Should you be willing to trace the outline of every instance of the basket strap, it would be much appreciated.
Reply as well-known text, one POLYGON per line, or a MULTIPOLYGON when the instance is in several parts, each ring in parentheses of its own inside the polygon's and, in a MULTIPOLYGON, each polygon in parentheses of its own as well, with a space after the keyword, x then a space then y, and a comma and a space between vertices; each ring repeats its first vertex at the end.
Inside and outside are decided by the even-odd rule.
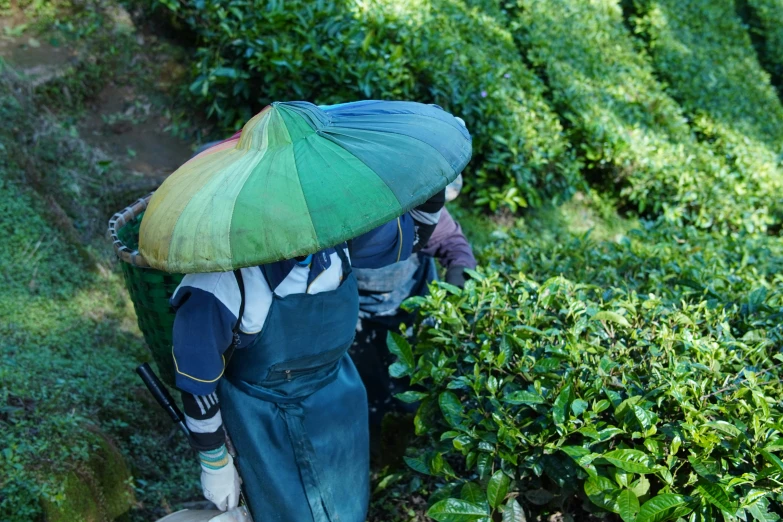
POLYGON ((245 304, 245 290, 243 278, 240 268, 233 271, 236 280, 239 288, 241 301, 240 302, 240 306, 236 323, 232 331, 235 335, 239 333, 241 323, 243 316, 245 304))
POLYGON ((240 338, 239 333, 245 305, 245 288, 242 274, 240 269, 232 271, 236 279, 240 292, 240 296, 241 300, 237 320, 232 330, 233 335, 231 344, 227 349, 224 355, 225 367, 227 367, 230 361, 234 351, 240 344, 240 338))

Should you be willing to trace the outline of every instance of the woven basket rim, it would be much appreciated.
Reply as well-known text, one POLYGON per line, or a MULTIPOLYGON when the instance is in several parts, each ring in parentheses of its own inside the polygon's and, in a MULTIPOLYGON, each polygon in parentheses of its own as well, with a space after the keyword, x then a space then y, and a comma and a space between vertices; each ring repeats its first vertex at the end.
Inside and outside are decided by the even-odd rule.
POLYGON ((116 255, 122 261, 141 268, 150 268, 148 262, 138 250, 130 248, 121 241, 118 234, 121 229, 128 223, 137 218, 139 214, 146 210, 153 193, 149 193, 124 209, 114 214, 109 221, 108 228, 116 255))

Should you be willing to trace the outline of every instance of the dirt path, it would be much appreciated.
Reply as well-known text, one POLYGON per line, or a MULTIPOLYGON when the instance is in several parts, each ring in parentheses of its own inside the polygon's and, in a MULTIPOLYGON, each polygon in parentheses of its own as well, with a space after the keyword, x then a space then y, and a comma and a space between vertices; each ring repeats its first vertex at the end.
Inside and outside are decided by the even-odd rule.
MULTIPOLYGON (((192 155, 192 144, 174 136, 167 128, 173 123, 165 114, 172 95, 163 91, 153 82, 146 86, 140 86, 138 81, 129 81, 126 74, 120 74, 105 83, 101 90, 87 99, 72 128, 86 143, 102 152, 117 167, 128 173, 129 181, 143 177, 161 181, 192 155)), ((85 56, 83 51, 65 43, 61 36, 54 34, 31 34, 32 30, 24 30, 24 15, 16 14, 0 19, 0 58, 35 88, 39 88, 72 72, 81 60, 97 58, 85 56)), ((156 67, 174 62, 171 57, 145 52, 146 46, 139 45, 139 52, 133 56, 132 61, 156 67)), ((144 43, 144 36, 137 35, 138 41, 144 43)), ((68 99, 70 95, 64 92, 64 98, 68 99)))
POLYGON ((192 155, 191 145, 167 132, 166 128, 171 122, 157 111, 146 95, 129 86, 111 84, 104 88, 91 104, 89 113, 78 125, 80 134, 85 141, 102 150, 133 173, 160 178, 167 176, 192 155))

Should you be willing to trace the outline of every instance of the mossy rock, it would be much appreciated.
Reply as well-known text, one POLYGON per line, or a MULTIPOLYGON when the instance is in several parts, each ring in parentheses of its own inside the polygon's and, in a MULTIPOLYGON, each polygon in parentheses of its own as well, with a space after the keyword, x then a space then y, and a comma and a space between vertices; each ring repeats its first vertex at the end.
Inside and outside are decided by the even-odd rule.
POLYGON ((76 470, 69 472, 64 478, 64 488, 62 498, 55 501, 43 500, 42 505, 48 522, 102 522, 116 520, 126 513, 135 501, 134 495, 130 483, 131 475, 121 454, 109 439, 104 436, 96 434, 96 448, 93 457, 83 466, 76 470))
POLYGON ((65 478, 65 484, 63 492, 63 498, 59 503, 46 500, 42 502, 47 522, 74 522, 78 521, 89 522, 103 522, 106 518, 97 494, 93 490, 92 485, 74 472, 70 472, 65 478))

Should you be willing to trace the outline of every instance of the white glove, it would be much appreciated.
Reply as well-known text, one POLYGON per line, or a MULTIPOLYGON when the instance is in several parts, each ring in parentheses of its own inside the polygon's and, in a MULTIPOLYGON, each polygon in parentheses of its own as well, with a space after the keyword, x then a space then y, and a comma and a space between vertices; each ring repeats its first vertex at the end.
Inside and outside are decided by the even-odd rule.
POLYGON ((203 456, 202 459, 202 468, 201 481, 204 497, 215 504, 219 510, 224 511, 238 507, 240 488, 241 482, 232 457, 226 453, 228 463, 217 469, 213 469, 203 464, 203 456))
POLYGON ((241 506, 225 512, 215 517, 211 518, 208 522, 253 522, 245 506, 241 506))

